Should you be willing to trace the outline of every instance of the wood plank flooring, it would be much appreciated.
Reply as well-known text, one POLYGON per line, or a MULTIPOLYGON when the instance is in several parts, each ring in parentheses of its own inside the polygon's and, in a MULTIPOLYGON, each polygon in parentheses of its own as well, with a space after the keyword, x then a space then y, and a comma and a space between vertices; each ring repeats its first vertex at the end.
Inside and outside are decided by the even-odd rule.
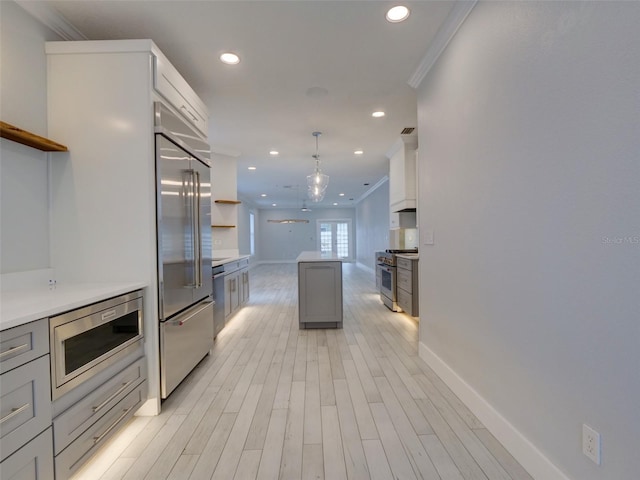
POLYGON ((380 303, 372 275, 352 264, 344 264, 344 329, 299 330, 297 320, 297 276, 295 264, 261 265, 251 270, 251 299, 217 337, 213 351, 162 405, 162 413, 156 417, 136 417, 74 476, 74 480, 153 479, 236 479, 240 480, 261 479, 355 479, 532 480, 527 473, 418 356, 418 325, 411 317, 389 311, 380 303))

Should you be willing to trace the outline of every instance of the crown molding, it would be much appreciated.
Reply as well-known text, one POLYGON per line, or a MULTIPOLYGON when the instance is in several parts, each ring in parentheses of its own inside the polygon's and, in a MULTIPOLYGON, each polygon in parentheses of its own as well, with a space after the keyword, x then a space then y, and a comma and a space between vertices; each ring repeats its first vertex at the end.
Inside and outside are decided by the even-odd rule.
POLYGON ((477 0, 457 1, 445 21, 436 34, 427 51, 414 73, 412 74, 407 83, 414 89, 418 87, 436 62, 467 17, 476 4, 477 0))
POLYGON ((16 3, 27 12, 58 35, 65 40, 87 40, 87 37, 75 27, 63 16, 46 2, 34 2, 26 0, 16 0, 16 3))
POLYGON ((372 186, 365 192, 356 200, 354 205, 358 205, 361 202, 372 193, 376 190, 383 184, 388 181, 388 176, 386 175, 380 179, 377 183, 372 186))

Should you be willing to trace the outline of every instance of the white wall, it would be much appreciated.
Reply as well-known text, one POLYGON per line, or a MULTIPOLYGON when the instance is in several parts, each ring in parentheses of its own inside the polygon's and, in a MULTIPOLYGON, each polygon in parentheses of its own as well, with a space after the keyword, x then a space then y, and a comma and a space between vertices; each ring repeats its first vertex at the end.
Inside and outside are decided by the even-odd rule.
MULTIPOLYGON (((584 480, 624 480, 637 478, 640 470, 640 153, 640 2, 479 2, 419 88, 420 188, 420 231, 435 230, 435 245, 420 247, 421 355, 432 363, 477 411, 498 413, 493 419, 508 447, 518 449, 524 445, 520 433, 569 478, 584 480), (586 422, 602 434, 602 466, 597 466, 581 454, 581 427, 586 422)), ((542 480, 553 478, 533 449, 528 453, 520 449, 520 459, 542 480)))
POLYGON ((216 204, 215 199, 232 200, 237 200, 237 169, 235 157, 214 153, 212 157, 211 179, 212 193, 211 225, 234 225, 234 228, 212 228, 213 257, 223 257, 237 254, 239 249, 238 240, 238 211, 239 205, 225 204, 216 204))
MULTIPOLYGON (((251 202, 245 199, 240 199, 243 203, 238 206, 238 217, 237 221, 238 227, 238 247, 240 255, 251 255, 250 242, 250 220, 249 216, 250 212, 254 212, 256 225, 256 231, 259 220, 259 210, 257 206, 251 202)), ((260 260, 255 255, 254 260, 260 260)))
MULTIPOLYGON (((259 260, 263 262, 293 262, 302 251, 312 251, 317 250, 317 227, 316 220, 321 219, 350 219, 352 223, 352 235, 355 235, 355 209, 347 208, 342 209, 336 208, 315 208, 311 205, 312 212, 302 212, 298 209, 261 209, 259 215, 256 219, 256 227, 258 235, 256 246, 259 260), (309 224, 302 223, 288 224, 269 223, 268 219, 292 219, 309 219, 309 224)), ((355 250, 355 240, 353 244, 355 250)))
POLYGON ((390 247, 389 242, 389 182, 386 181, 381 184, 358 204, 356 208, 356 230, 357 252, 357 262, 371 269, 375 269, 375 262, 374 253, 377 251, 383 251, 390 247))
MULTIPOLYGON (((48 268, 50 264, 49 249, 49 213, 48 204, 49 196, 47 154, 43 152, 3 139, 0 142, 0 273, 7 273, 48 268)), ((58 36, 34 19, 13 2, 1 1, 0 6, 0 104, 1 120, 42 136, 47 136, 46 71, 46 62, 43 43, 48 40, 58 40, 58 36)), ((54 162, 62 154, 51 154, 54 162)))

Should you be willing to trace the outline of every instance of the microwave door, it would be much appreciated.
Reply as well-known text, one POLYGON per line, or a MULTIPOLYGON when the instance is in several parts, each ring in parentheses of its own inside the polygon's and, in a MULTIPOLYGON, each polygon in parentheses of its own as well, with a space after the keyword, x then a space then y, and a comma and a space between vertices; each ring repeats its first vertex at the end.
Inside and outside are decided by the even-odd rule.
POLYGON ((195 176, 191 167, 190 154, 161 135, 156 135, 157 204, 158 244, 158 269, 161 304, 160 309, 160 319, 163 321, 194 303, 193 291, 197 281, 196 257, 197 253, 195 244, 197 233, 193 199, 195 188, 195 176))

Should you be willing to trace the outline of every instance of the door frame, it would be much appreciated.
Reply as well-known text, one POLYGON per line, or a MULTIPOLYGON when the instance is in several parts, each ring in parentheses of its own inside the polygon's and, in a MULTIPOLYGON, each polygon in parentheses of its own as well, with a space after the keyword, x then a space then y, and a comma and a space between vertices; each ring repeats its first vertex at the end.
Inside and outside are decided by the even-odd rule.
POLYGON ((328 218, 324 219, 316 219, 316 246, 318 251, 321 251, 321 233, 320 229, 322 223, 348 223, 348 242, 349 256, 343 259, 348 262, 353 262, 355 257, 354 253, 354 245, 353 220, 350 218, 340 218, 336 219, 332 218, 328 218))

